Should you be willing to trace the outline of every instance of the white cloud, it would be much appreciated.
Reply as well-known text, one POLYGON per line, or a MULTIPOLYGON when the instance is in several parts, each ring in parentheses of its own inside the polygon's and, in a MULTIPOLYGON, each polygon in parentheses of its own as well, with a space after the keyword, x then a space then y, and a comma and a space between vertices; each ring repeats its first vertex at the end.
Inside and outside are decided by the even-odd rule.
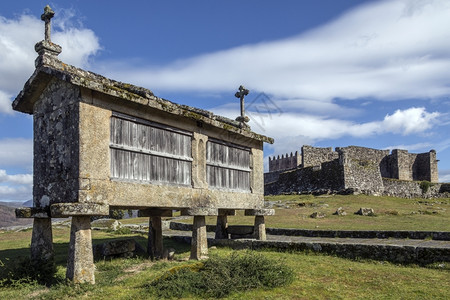
POLYGON ((30 139, 18 138, 0 139, 0 166, 19 166, 26 169, 32 169, 33 149, 33 141, 30 139))
POLYGON ((0 169, 0 183, 5 183, 22 184, 31 185, 33 182, 33 175, 31 174, 22 174, 8 175, 6 171, 7 170, 4 170, 0 169))
POLYGON ((341 16, 336 20, 307 33, 289 39, 242 46, 186 59, 159 68, 143 66, 132 68, 121 67, 109 73, 119 78, 152 88, 194 91, 223 91, 243 83, 252 90, 263 91, 277 97, 308 99, 324 101, 331 101, 336 97, 350 99, 369 97, 388 100, 437 97, 450 94, 448 82, 450 75, 450 35, 448 29, 450 25, 450 4, 447 0, 422 1, 420 6, 417 1, 390 0, 375 2, 361 6, 341 16))
MULTIPOLYGON (((12 95, 16 95, 30 75, 31 75, 34 69, 34 61, 37 55, 34 49, 34 44, 44 38, 44 23, 35 16, 21 15, 19 18, 9 19, 0 16, 0 75, 0 112, 9 112, 9 110, 4 108, 6 102, 12 95)), ((63 47, 63 51, 59 57, 67 63, 80 67, 87 67, 90 57, 98 52, 100 48, 97 36, 90 30, 82 27, 76 27, 60 26, 63 30, 52 30, 52 41, 59 44, 63 47)), ((73 15, 67 14, 67 18, 73 17, 73 15)), ((61 18, 60 24, 64 22, 61 18)))
POLYGON ((450 183, 450 169, 445 169, 447 170, 439 170, 439 182, 443 182, 450 183))
POLYGON ((10 95, 9 95, 4 92, 0 90, 0 113, 10 114, 14 113, 13 112, 11 105, 11 99, 10 95))
POLYGON ((0 169, 0 200, 27 200, 32 198, 32 192, 33 174, 19 174, 11 175, 7 174, 6 170, 0 169))
POLYGON ((424 132, 431 128, 441 114, 437 112, 429 113, 425 111, 424 107, 414 108, 416 107, 405 110, 397 110, 393 115, 388 115, 384 118, 383 125, 386 131, 396 133, 400 133, 405 135, 413 133, 417 133, 424 132))
POLYGON ((407 145, 403 144, 390 146, 383 148, 386 150, 400 149, 404 150, 413 151, 428 151, 432 149, 433 147, 433 145, 429 143, 425 142, 426 143, 419 143, 407 145))
MULTIPOLYGON (((351 137, 364 138, 387 133, 395 133, 404 135, 421 134, 427 133, 438 121, 440 114, 436 112, 429 113, 423 108, 412 107, 408 109, 395 111, 392 115, 386 115, 383 120, 359 123, 341 119, 298 113, 287 112, 279 113, 260 113, 249 111, 248 114, 251 118, 249 125, 256 131, 268 136, 275 137, 275 144, 267 146, 270 149, 274 149, 275 153, 282 154, 298 149, 305 144, 313 144, 319 141, 325 140, 338 139, 344 137, 351 137)), ((229 106, 223 106, 212 111, 230 117, 236 116, 237 111, 229 109, 229 106)))

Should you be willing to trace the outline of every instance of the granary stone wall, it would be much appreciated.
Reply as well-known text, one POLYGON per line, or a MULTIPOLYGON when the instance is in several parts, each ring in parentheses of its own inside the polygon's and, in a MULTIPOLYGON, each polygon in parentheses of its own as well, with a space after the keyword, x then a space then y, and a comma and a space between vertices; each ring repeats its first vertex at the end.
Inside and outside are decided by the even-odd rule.
POLYGON ((269 157, 269 172, 273 172, 291 169, 295 168, 301 164, 301 156, 297 151, 293 154, 291 151, 290 155, 288 154, 276 157, 269 157))
POLYGON ((79 143, 78 136, 79 128, 78 124, 79 114, 80 89, 60 80, 53 80, 40 96, 34 107, 34 148, 33 201, 35 207, 45 207, 53 203, 60 202, 76 202, 78 199, 78 177, 79 143))
POLYGON ((430 195, 422 193, 420 182, 426 180, 434 183, 438 182, 436 152, 433 150, 425 153, 413 154, 405 150, 393 150, 391 154, 389 150, 382 150, 353 146, 338 148, 334 151, 330 148, 319 148, 308 146, 302 146, 302 164, 287 175, 281 170, 273 172, 265 173, 265 194, 275 194, 297 192, 321 192, 325 191, 334 192, 351 191, 377 195, 391 195, 407 197, 426 197, 440 195, 444 193, 434 186, 430 195), (391 178, 395 181, 385 181, 391 178), (331 178, 331 176, 338 176, 338 178, 331 178))

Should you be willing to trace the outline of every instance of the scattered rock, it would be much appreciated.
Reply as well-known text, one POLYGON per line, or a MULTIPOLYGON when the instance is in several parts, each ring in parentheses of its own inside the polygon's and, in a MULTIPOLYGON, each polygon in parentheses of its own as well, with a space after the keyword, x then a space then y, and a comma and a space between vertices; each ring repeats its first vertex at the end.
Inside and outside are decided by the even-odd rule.
POLYGON ((313 218, 324 218, 326 216, 325 213, 319 212, 315 212, 311 214, 310 217, 313 218))
POLYGON ((123 226, 122 225, 118 220, 114 219, 106 218, 102 218, 104 219, 98 219, 91 222, 91 227, 94 229, 105 229, 115 231, 116 231, 123 226))
POLYGON ((374 210, 371 208, 360 208, 355 214, 361 215, 364 216, 374 216, 375 214, 374 210))
POLYGON ((124 240, 115 240, 96 245, 93 245, 93 249, 94 257, 96 258, 119 257, 131 257, 135 254, 137 242, 133 239, 126 239, 124 240))
POLYGON ((333 215, 343 216, 347 215, 347 214, 343 208, 341 207, 339 207, 333 215))
POLYGON ((174 248, 170 248, 168 249, 164 249, 163 254, 163 259, 169 260, 173 260, 175 256, 175 250, 174 248))

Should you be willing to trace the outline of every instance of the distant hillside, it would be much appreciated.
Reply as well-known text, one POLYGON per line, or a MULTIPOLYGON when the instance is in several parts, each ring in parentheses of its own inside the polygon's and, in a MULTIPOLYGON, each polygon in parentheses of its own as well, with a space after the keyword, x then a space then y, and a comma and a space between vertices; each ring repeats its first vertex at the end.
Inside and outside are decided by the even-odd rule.
POLYGON ((34 221, 31 219, 17 219, 15 216, 15 208, 10 206, 7 206, 3 204, 0 204, 0 228, 3 227, 15 226, 20 225, 25 225, 30 224, 34 221))

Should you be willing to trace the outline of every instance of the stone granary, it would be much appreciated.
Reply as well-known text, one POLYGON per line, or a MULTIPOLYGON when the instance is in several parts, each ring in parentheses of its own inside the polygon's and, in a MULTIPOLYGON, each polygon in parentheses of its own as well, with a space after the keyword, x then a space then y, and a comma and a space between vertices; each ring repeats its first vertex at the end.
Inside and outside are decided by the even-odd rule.
POLYGON ((234 215, 236 209, 245 210, 246 215, 255 216, 255 238, 265 238, 264 216, 273 214, 273 210, 264 209, 263 186, 263 142, 273 143, 273 139, 250 131, 244 114, 236 121, 215 115, 207 111, 173 103, 155 96, 150 90, 119 82, 63 63, 57 57, 62 48, 50 41, 50 20, 54 13, 47 5, 41 18, 45 21, 45 39, 34 46, 39 55, 35 62, 36 69, 12 104, 15 110, 33 115, 34 137, 34 161, 33 208, 17 209, 16 216, 34 218, 31 246, 32 261, 53 259, 51 218, 72 217, 67 278, 78 282, 95 282, 90 223, 91 216, 107 216, 111 208, 140 210, 140 215, 150 217, 149 243, 148 248, 150 256, 161 257, 163 250, 161 224, 161 216, 172 216, 173 210, 181 210, 182 215, 194 216, 191 258, 200 259, 207 255, 205 216, 219 216, 217 237, 226 236, 227 215, 234 215))
POLYGON ((418 154, 410 153, 406 150, 395 149, 391 151, 387 150, 380 150, 356 146, 338 147, 333 151, 331 147, 325 148, 312 147, 304 145, 301 150, 301 154, 297 153, 284 156, 269 158, 269 172, 264 174, 265 194, 275 194, 297 192, 321 192, 325 191, 340 192, 360 192, 377 195, 385 194, 389 195, 398 194, 395 190, 411 186, 410 182, 428 181, 434 183, 438 183, 438 170, 435 150, 418 154))

